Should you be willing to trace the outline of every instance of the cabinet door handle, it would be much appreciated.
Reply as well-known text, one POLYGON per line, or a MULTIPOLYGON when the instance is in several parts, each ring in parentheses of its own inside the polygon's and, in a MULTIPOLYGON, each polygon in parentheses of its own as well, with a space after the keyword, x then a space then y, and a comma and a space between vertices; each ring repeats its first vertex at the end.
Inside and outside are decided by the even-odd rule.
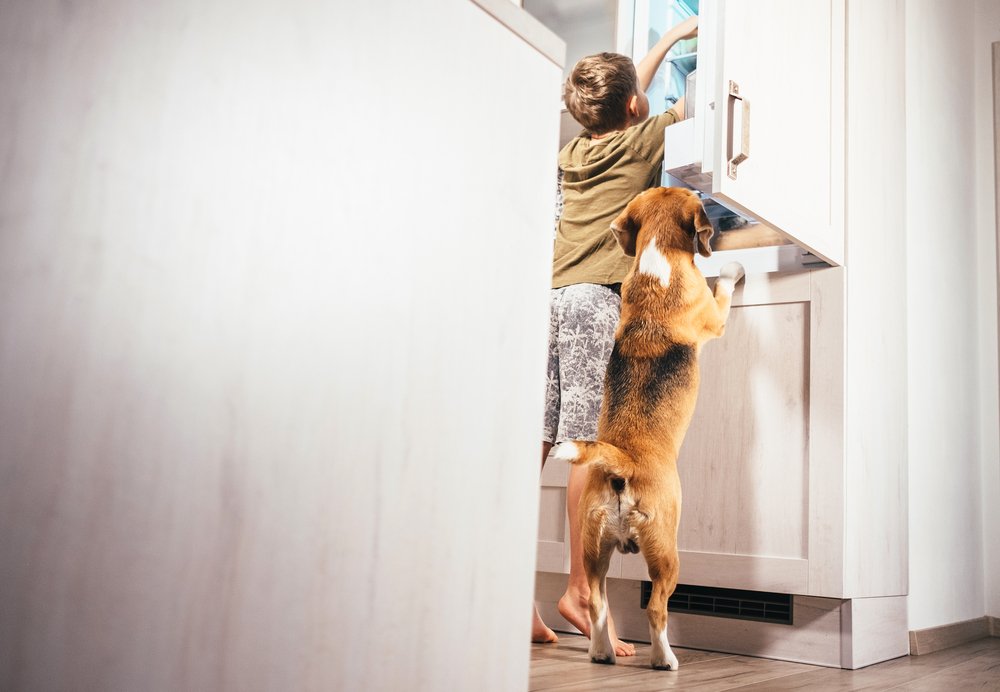
POLYGON ((729 80, 727 117, 728 125, 727 174, 733 180, 737 180, 737 167, 749 157, 750 133, 749 129, 750 119, 750 101, 740 95, 739 86, 736 82, 729 80), (739 152, 734 152, 734 138, 736 101, 740 101, 742 105, 741 122, 741 143, 739 152))

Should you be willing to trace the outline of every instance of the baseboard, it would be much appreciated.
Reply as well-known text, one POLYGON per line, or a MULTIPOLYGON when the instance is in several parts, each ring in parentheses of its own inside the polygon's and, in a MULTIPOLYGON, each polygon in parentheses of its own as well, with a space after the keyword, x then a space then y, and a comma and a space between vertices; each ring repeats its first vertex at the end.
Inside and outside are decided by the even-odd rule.
POLYGON ((1000 618, 989 616, 988 617, 990 624, 990 635, 993 637, 1000 637, 1000 618))
POLYGON ((910 648, 910 655, 924 655, 990 636, 998 636, 998 619, 984 616, 976 619, 909 632, 910 648))
MULTIPOLYGON (((839 668, 855 669, 907 654, 906 597, 848 600, 794 596, 794 625, 749 621, 674 612, 670 617, 670 643, 675 646, 776 659, 839 668)), ((649 632, 646 613, 640 606, 640 581, 609 578, 607 584, 611 612, 621 639, 649 643, 649 632)), ((566 575, 538 572, 536 576, 536 605, 544 621, 556 631, 571 632, 577 631, 559 615, 556 605, 566 586, 566 575)))

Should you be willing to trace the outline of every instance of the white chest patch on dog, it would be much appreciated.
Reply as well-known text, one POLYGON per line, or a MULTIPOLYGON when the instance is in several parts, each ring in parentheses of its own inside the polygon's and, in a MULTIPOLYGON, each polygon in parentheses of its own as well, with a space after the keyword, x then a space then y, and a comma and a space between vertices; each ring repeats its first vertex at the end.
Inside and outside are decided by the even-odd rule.
POLYGON ((671 271, 671 266, 668 260, 659 250, 656 245, 656 237, 652 238, 640 257, 639 266, 639 272, 645 274, 658 278, 663 287, 669 287, 671 271))

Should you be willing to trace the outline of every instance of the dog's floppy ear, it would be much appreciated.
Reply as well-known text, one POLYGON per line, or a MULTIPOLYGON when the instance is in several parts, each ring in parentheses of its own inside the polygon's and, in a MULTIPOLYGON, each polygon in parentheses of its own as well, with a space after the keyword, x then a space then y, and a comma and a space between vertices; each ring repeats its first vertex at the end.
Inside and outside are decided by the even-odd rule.
POLYGON ((693 234, 696 235, 696 243, 698 253, 705 257, 710 257, 712 253, 710 245, 710 240, 714 232, 714 230, 710 222, 699 198, 693 195, 689 200, 685 208, 693 234))
POLYGON ((611 224, 611 229, 624 253, 626 256, 634 257, 636 253, 636 241, 640 225, 633 213, 633 205, 629 204, 618 216, 611 224))

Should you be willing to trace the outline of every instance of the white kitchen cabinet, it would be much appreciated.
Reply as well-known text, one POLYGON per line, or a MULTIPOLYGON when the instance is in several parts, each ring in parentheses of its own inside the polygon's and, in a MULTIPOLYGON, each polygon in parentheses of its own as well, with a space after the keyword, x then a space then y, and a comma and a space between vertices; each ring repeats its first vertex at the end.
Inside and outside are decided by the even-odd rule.
MULTIPOLYGON (((843 436, 821 433, 843 427, 843 268, 828 268, 815 271, 751 274, 735 296, 725 336, 704 346, 700 360, 701 381, 698 405, 677 461, 684 497, 679 539, 683 583, 794 594, 842 597, 841 562, 841 535, 835 530, 844 512, 838 475, 842 470, 843 436)), ((544 571, 567 571, 569 562, 565 508, 566 468, 553 458, 544 469, 537 568, 544 571)), ((615 555, 608 575, 612 577, 649 580, 642 555, 615 555)))
POLYGON ((795 242, 836 266, 844 263, 843 173, 844 29, 846 0, 719 0, 716 37, 714 149, 712 194, 717 200, 784 233, 795 242))
POLYGON ((107 0, 89 5, 15 0, 0 8, 0 542, 0 690, 525 690, 529 684, 528 613, 534 575, 531 566, 551 259, 552 174, 563 44, 507 0, 384 3, 107 0), (451 607, 429 608, 421 594, 444 589, 451 607))
MULTIPOLYGON (((697 76, 693 118, 667 129, 665 169, 730 209, 755 221, 756 233, 726 239, 727 244, 759 244, 760 229, 767 227, 771 244, 792 242, 832 265, 844 265, 844 130, 845 0, 703 0, 699 3, 679 0, 621 0, 617 2, 585 3, 571 10, 554 0, 526 0, 525 7, 567 40, 567 73, 581 56, 610 49, 640 60, 665 31, 698 6, 699 37, 677 43, 659 70, 648 92, 653 111, 664 111, 679 94, 679 82, 693 68, 694 57, 687 54, 695 44, 697 76)), ((580 128, 563 109, 560 145, 576 135, 580 128)))
MULTIPOLYGON (((791 595, 792 625, 722 619, 685 612, 671 614, 672 641, 677 645, 741 653, 837 667, 856 668, 907 653, 905 582, 905 497, 903 482, 895 476, 902 459, 848 454, 853 441, 884 425, 877 420, 849 431, 846 402, 853 389, 848 365, 847 268, 830 267, 805 271, 750 274, 735 295, 725 336, 704 345, 700 361, 701 379, 698 404, 677 461, 684 499, 679 534, 681 584, 722 589, 720 596, 730 598, 733 589, 791 595), (889 520, 877 523, 865 521, 874 512, 889 520)), ((567 469, 554 459, 548 462, 542 477, 542 514, 539 528, 538 569, 543 572, 569 572, 568 526, 565 511, 567 469)), ((646 624, 639 607, 639 582, 650 580, 642 554, 614 555, 609 570, 612 609, 622 637, 646 640, 646 624)), ((564 575, 539 575, 538 598, 556 599, 565 585, 564 575)), ((553 607, 541 608, 546 621, 558 625, 553 607)))
MULTIPOLYGON (((906 341, 905 264, 897 259, 905 252, 905 182, 888 163, 903 157, 903 4, 898 0, 830 0, 816 4, 775 0, 702 0, 696 117, 668 129, 666 170, 673 176, 764 223, 722 234, 715 246, 729 248, 698 264, 708 278, 724 261, 740 260, 749 270, 745 284, 736 291, 728 333, 703 348, 699 402, 678 462, 684 495, 680 534, 682 584, 794 594, 796 618, 792 626, 741 622, 694 615, 679 616, 678 644, 854 668, 907 653, 906 341), (742 102, 722 91, 729 81, 738 83, 741 97, 750 102, 750 149, 731 180, 725 162, 728 106, 742 117, 742 102), (776 229, 794 244, 759 242, 761 228, 776 229), (819 640, 837 643, 824 655, 817 654, 819 640)), ((543 474, 543 495, 561 507, 543 508, 538 568, 559 570, 560 530, 553 512, 565 510, 556 468, 543 474)), ((617 557, 608 575, 627 584, 648 578, 641 556, 617 557)), ((644 637, 640 617, 630 632, 632 605, 611 603, 625 636, 644 637)))
POLYGON ((702 0, 700 13, 695 118, 670 131, 666 145, 665 169, 727 207, 769 227, 832 265, 844 265, 844 128, 845 0, 827 0, 805 3, 792 0, 702 0))
MULTIPOLYGON (((677 461, 685 500, 679 535, 684 583, 785 593, 840 596, 835 573, 839 566, 840 536, 825 534, 823 527, 844 506, 835 499, 842 441, 809 433, 822 427, 842 425, 843 269, 833 268, 806 272, 751 275, 735 296, 725 337, 709 342, 702 351, 699 403, 677 461)), ((644 561, 635 554, 623 557, 621 577, 648 579, 644 561)))

